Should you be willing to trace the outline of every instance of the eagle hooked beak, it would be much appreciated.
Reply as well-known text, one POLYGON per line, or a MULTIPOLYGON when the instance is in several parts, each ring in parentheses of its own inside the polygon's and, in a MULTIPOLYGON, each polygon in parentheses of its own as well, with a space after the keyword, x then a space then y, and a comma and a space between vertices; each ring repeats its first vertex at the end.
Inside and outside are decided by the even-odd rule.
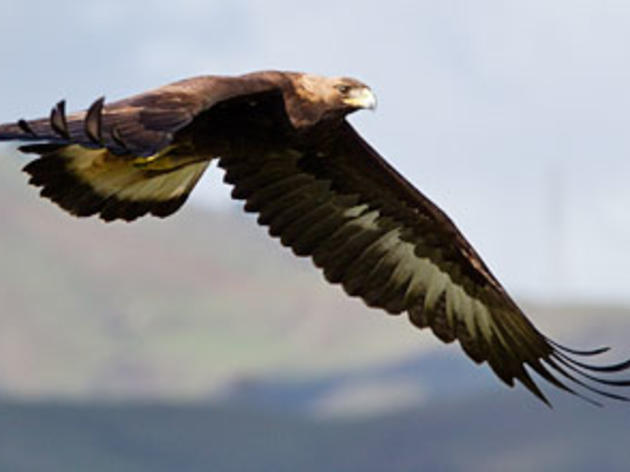
POLYGON ((344 103, 352 107, 359 109, 368 109, 372 110, 376 109, 377 103, 376 97, 372 91, 367 87, 362 87, 360 88, 355 88, 349 93, 348 97, 344 99, 344 103))

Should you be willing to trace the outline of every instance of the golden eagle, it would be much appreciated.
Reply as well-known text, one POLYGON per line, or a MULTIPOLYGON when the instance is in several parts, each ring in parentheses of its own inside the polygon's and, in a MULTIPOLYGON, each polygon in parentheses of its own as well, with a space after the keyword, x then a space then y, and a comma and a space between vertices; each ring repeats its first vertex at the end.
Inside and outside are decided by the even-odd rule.
POLYGON ((258 222, 298 256, 310 256, 329 282, 341 284, 349 295, 361 297, 367 305, 395 314, 406 313, 417 328, 429 327, 444 342, 458 341, 468 356, 478 363, 487 362, 499 378, 512 387, 515 378, 543 401, 548 401, 529 375, 526 366, 560 389, 582 396, 568 381, 598 395, 619 400, 629 399, 609 389, 630 386, 630 380, 609 379, 608 375, 630 368, 630 361, 609 365, 590 365, 576 358, 582 356, 595 356, 608 350, 578 351, 561 346, 540 333, 525 316, 449 218, 391 166, 354 130, 344 117, 361 108, 374 108, 377 102, 369 87, 355 79, 323 77, 301 73, 268 71, 234 77, 206 76, 185 80, 108 105, 100 98, 85 112, 66 115, 64 101, 54 107, 49 118, 0 125, 0 140, 23 141, 20 151, 40 155, 23 169, 30 175, 30 183, 41 188, 41 194, 76 216, 99 215, 105 222, 119 219, 130 221, 149 213, 164 218, 179 209, 213 158, 225 171, 225 181, 233 186, 232 197, 245 201, 245 211, 259 213, 258 222))

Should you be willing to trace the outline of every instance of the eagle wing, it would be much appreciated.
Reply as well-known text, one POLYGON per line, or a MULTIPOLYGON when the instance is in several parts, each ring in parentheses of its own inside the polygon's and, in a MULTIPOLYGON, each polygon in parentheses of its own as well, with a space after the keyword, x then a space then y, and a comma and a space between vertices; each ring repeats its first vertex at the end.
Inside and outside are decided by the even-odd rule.
POLYGON ((18 141, 27 143, 18 148, 23 152, 40 155, 23 169, 31 176, 30 183, 41 188, 41 194, 76 216, 89 216, 97 214, 106 221, 121 219, 130 221, 148 213, 161 217, 170 215, 181 207, 213 157, 195 146, 191 134, 185 131, 203 112, 210 109, 216 104, 234 97, 265 92, 278 86, 272 73, 257 73, 234 78, 215 76, 198 77, 178 82, 123 100, 106 105, 103 99, 97 100, 87 111, 66 115, 64 101, 60 102, 52 109, 50 117, 31 121, 21 120, 14 124, 0 125, 0 141, 18 141))
POLYGON ((597 384, 617 387, 630 385, 630 381, 599 378, 593 374, 616 372, 630 367, 630 361, 610 366, 590 366, 571 357, 596 355, 606 350, 577 351, 562 347, 543 336, 522 313, 449 218, 394 169, 345 122, 339 127, 325 130, 326 136, 309 140, 313 144, 259 153, 253 148, 248 156, 223 157, 218 164, 226 170, 225 181, 234 185, 232 197, 245 200, 245 211, 259 213, 258 223, 268 226, 270 236, 277 237, 298 256, 310 256, 329 282, 341 284, 348 295, 361 297, 369 306, 383 309, 392 314, 407 312, 411 323, 420 328, 429 327, 444 343, 458 340, 465 352, 477 363, 487 362, 500 379, 512 387, 515 378, 543 401, 548 402, 527 371, 527 366, 557 387, 582 396, 566 383, 566 379, 604 397, 626 400, 623 396, 601 389, 597 384))

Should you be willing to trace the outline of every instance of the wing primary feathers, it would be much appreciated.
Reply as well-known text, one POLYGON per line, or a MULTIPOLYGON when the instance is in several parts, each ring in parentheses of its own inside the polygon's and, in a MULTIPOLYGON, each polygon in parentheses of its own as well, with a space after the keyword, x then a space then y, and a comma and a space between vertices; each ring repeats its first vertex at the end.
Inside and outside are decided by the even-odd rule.
POLYGON ((42 144, 23 145, 18 148, 21 152, 28 154, 38 154, 42 155, 54 152, 65 146, 65 144, 55 143, 44 143, 42 144))
POLYGON ((548 406, 551 407, 552 405, 533 380, 527 371, 524 366, 521 366, 518 378, 521 383, 531 392, 548 406))
POLYGON ((630 369, 630 360, 610 365, 597 366, 580 362, 571 358, 560 352, 556 352, 557 356, 562 358, 572 364, 578 367, 588 370, 592 372, 607 373, 614 373, 630 369))
POLYGON ((121 148, 126 152, 130 151, 129 150, 128 146, 127 146, 122 137, 118 128, 119 127, 113 127, 111 130, 110 134, 114 142, 121 148))
POLYGON ((65 100, 62 100, 52 109, 50 117, 50 124, 53 131, 66 140, 70 140, 70 135, 67 122, 65 110, 65 100))
MULTIPOLYGON (((630 380, 615 380, 603 379, 590 374, 583 370, 602 373, 616 373, 625 370, 630 369, 630 360, 611 365, 595 366, 578 361, 568 356, 565 352, 569 352, 579 356, 593 356, 607 352, 610 348, 602 348, 586 351, 567 348, 551 340, 547 339, 550 344, 556 348, 552 354, 543 360, 556 371, 569 380, 583 388, 591 392, 604 397, 620 401, 629 402, 630 398, 625 396, 605 391, 588 384, 570 373, 572 372, 590 381, 595 383, 612 387, 625 387, 630 386, 630 380)), ((530 364, 541 375, 547 380, 569 392, 590 403, 599 406, 604 406, 584 395, 578 393, 561 383, 544 368, 540 370, 534 365, 530 364)))
POLYGON ((19 119, 17 123, 18 127, 25 133, 31 135, 32 137, 36 137, 37 135, 32 129, 26 120, 22 119, 19 119))
POLYGON ((568 372, 554 361, 552 358, 544 359, 548 364, 565 377, 580 386, 592 392, 603 396, 608 398, 626 402, 630 401, 630 398, 621 395, 615 394, 599 389, 587 384, 574 376, 568 372))
POLYGON ((589 374, 581 370, 566 360, 560 357, 554 357, 556 360, 572 371, 592 381, 605 385, 616 387, 621 387, 630 386, 630 380, 612 380, 599 378, 589 374))
POLYGON ((579 398, 588 403, 599 407, 603 407, 603 404, 579 392, 577 392, 571 388, 567 386, 559 380, 553 375, 537 360, 537 361, 528 363, 534 370, 546 380, 556 387, 569 393, 579 398))
POLYGON ((610 347, 603 347, 591 350, 576 350, 562 345, 546 337, 544 338, 548 343, 552 345, 558 349, 574 355, 583 356, 587 356, 585 357, 597 355, 610 351, 610 347))
POLYGON ((101 145, 103 144, 102 131, 102 111, 105 98, 101 97, 92 104, 88 110, 84 124, 84 129, 87 136, 94 144, 101 145))

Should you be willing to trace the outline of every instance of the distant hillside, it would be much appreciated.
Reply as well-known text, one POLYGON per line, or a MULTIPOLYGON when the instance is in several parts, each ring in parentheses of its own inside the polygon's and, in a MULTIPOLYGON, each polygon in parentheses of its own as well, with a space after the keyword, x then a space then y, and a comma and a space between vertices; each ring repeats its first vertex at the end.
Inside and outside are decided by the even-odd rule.
POLYGON ((15 395, 31 395, 199 397, 207 395, 236 377, 291 369, 307 376, 319 371, 342 370, 370 362, 385 363, 438 345, 429 336, 422 338, 401 319, 394 320, 343 295, 341 289, 327 285, 308 260, 298 260, 271 238, 240 210, 215 212, 190 206, 167 220, 148 218, 133 224, 118 223, 107 225, 95 219, 78 220, 58 210, 53 204, 38 197, 36 189, 26 185, 26 176, 20 173, 17 159, 2 157, 0 170, 0 389, 15 395))
POLYGON ((368 419, 315 421, 291 414, 231 405, 199 404, 184 406, 157 404, 98 405, 86 404, 0 404, 0 471, 51 472, 73 470, 143 472, 181 471, 246 472, 276 471, 395 472, 411 471, 524 472, 536 471, 573 472, 619 472, 627 470, 630 459, 630 414, 624 404, 600 409, 576 401, 551 410, 517 393, 510 396, 498 394, 438 402, 424 409, 418 408, 368 419))
MULTIPOLYGON (((2 151, 0 163, 0 392, 16 397, 122 398, 137 397, 184 399, 203 398, 231 391, 249 381, 285 378, 304 381, 363 371, 372 379, 415 360, 424 352, 452 353, 469 366, 472 377, 481 370, 473 368, 454 345, 444 349, 428 332, 418 333, 403 317, 395 318, 365 307, 360 301, 346 297, 339 288, 329 286, 308 260, 298 260, 257 226, 253 218, 237 211, 214 212, 191 205, 167 220, 146 219, 133 224, 104 224, 94 219, 76 220, 38 197, 19 170, 20 161, 2 151)), ((626 339, 630 329, 630 313, 627 309, 582 307, 549 309, 530 307, 531 318, 562 342, 589 346, 607 341, 628 351, 626 339)))

